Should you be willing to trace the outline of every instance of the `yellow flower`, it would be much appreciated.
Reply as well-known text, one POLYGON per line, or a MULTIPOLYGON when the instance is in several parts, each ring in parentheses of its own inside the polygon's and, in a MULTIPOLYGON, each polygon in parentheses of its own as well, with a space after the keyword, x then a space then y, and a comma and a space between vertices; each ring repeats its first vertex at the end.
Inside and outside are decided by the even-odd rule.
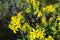
POLYGON ((25 17, 22 16, 22 12, 20 12, 16 15, 18 16, 12 16, 11 19, 10 24, 8 26, 15 34, 17 30, 18 32, 18 29, 22 28, 20 27, 21 25, 20 19, 21 20, 25 17))
POLYGON ((50 36, 47 37, 49 38, 45 38, 45 40, 55 40, 50 36))
POLYGON ((44 32, 45 30, 38 29, 36 30, 32 28, 32 30, 30 30, 30 39, 34 40, 34 39, 38 38, 43 39, 45 34, 44 32))
POLYGON ((60 21, 59 20, 58 25, 60 25, 60 21))
POLYGON ((46 18, 43 17, 42 19, 42 23, 45 24, 46 24, 46 18))
POLYGON ((56 20, 60 20, 60 16, 58 16, 56 20))
POLYGON ((32 39, 33 40, 36 38, 36 34, 37 34, 34 28, 32 31, 30 29, 30 40, 32 39))
POLYGON ((32 0, 31 1, 32 6, 33 5, 34 10, 38 10, 39 9, 40 1, 32 0))
POLYGON ((16 33, 15 29, 12 25, 8 25, 10 29, 12 29, 14 33, 16 33))
POLYGON ((56 7, 50 4, 50 6, 45 7, 48 9, 46 10, 52 12, 56 11, 55 8, 56 7))
POLYGON ((40 30, 37 32, 37 36, 41 37, 39 38, 42 39, 43 39, 45 34, 44 31, 46 30, 40 30))
POLYGON ((33 1, 33 6, 37 6, 37 8, 40 4, 40 2, 38 1, 33 1))
POLYGON ((60 20, 58 23, 58 29, 60 32, 60 20))
POLYGON ((35 3, 36 0, 30 0, 31 2, 31 4, 35 3))
POLYGON ((19 18, 22 14, 22 12, 19 12, 17 15, 19 18))
POLYGON ((41 17, 42 15, 41 11, 38 11, 38 13, 37 17, 41 17))
POLYGON ((59 22, 58 23, 58 27, 59 29, 57 30, 60 30, 60 17, 59 15, 56 20, 58 20, 59 22))
POLYGON ((19 19, 15 16, 12 16, 10 24, 8 25, 11 30, 13 30, 13 31, 15 34, 17 30, 18 32, 18 28, 20 27, 20 20, 16 20, 19 19))
POLYGON ((34 0, 26 0, 28 3, 32 5, 34 10, 38 10, 39 9, 40 1, 34 0))
POLYGON ((56 7, 53 5, 51 4, 43 8, 43 12, 47 12, 45 11, 50 12, 55 12, 56 11, 56 7))

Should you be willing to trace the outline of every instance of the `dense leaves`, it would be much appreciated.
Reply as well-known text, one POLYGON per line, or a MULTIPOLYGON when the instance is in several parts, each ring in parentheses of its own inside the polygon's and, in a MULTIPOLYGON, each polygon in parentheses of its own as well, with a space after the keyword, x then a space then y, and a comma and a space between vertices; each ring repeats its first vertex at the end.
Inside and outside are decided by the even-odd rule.
POLYGON ((0 40, 60 40, 60 0, 0 0, 0 40))

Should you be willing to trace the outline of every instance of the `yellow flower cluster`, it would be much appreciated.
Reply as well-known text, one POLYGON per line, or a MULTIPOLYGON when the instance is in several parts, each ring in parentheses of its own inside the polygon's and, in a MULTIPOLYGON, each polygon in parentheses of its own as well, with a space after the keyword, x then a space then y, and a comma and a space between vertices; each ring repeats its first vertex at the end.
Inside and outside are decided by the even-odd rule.
POLYGON ((59 17, 58 15, 57 20, 60 20, 60 16, 59 17))
POLYGON ((23 17, 21 14, 23 13, 20 12, 16 15, 18 16, 13 16, 11 17, 11 21, 9 25, 8 26, 15 34, 16 32, 17 30, 18 32, 19 27, 20 29, 21 24, 20 20, 24 18, 23 17))
POLYGON ((34 30, 30 30, 30 40, 33 40, 37 38, 43 39, 45 34, 44 31, 46 30, 43 30, 39 29, 41 30, 37 29, 38 30, 32 29, 34 30))
POLYGON ((55 40, 52 38, 53 37, 49 35, 46 39, 44 36, 45 35, 47 35, 43 32, 46 30, 40 30, 42 29, 38 30, 40 29, 36 30, 32 28, 32 30, 30 30, 30 40, 36 40, 36 38, 39 38, 39 40, 55 40))
POLYGON ((42 16, 42 12, 40 11, 38 11, 38 13, 37 17, 41 17, 42 16))
POLYGON ((58 16, 56 20, 58 20, 59 22, 58 23, 58 27, 59 29, 58 30, 60 31, 60 16, 58 16))
POLYGON ((26 0, 27 2, 33 5, 34 10, 38 10, 40 3, 39 1, 33 0, 26 0))
POLYGON ((43 12, 55 12, 56 11, 56 7, 53 5, 51 4, 43 8, 43 12))
POLYGON ((45 24, 46 24, 46 18, 44 17, 42 17, 42 23, 45 24))
POLYGON ((58 22, 59 20, 58 25, 60 25, 60 16, 58 16, 56 20, 58 20, 58 22))
POLYGON ((12 29, 15 34, 17 30, 18 32, 18 28, 20 28, 21 24, 20 26, 20 21, 16 16, 12 16, 11 19, 11 21, 9 25, 8 25, 10 29, 12 29))
POLYGON ((32 5, 33 5, 34 10, 38 10, 39 8, 40 2, 38 1, 33 1, 32 5))

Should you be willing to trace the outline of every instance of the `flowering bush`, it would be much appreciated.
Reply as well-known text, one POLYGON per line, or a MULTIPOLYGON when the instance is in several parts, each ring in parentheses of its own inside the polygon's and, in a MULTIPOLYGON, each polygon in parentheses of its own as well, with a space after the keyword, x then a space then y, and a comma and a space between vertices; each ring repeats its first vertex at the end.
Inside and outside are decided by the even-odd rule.
MULTIPOLYGON (((25 9, 19 12, 15 15, 13 15, 12 14, 11 19, 8 25, 8 28, 11 29, 14 34, 18 36, 17 37, 16 36, 17 40, 60 40, 60 0, 58 0, 58 2, 55 0, 57 2, 54 2, 54 0, 50 1, 52 0, 46 1, 48 0, 25 0, 27 7, 25 7, 25 9), (49 2, 53 2, 54 3, 49 3, 49 2), (48 4, 47 5, 47 3, 48 3, 48 4)), ((17 6, 18 6, 18 5, 17 4, 17 6)))

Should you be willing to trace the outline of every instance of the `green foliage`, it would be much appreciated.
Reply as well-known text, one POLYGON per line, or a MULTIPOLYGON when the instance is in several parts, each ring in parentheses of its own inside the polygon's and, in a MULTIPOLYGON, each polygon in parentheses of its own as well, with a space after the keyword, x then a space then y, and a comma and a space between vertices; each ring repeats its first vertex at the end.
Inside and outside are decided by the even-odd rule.
MULTIPOLYGON (((60 0, 3 0, 5 1, 1 0, 0 3, 0 16, 1 16, 0 20, 2 21, 4 19, 5 21, 3 23, 6 22, 9 20, 9 22, 5 24, 8 26, 6 28, 10 30, 9 32, 10 33, 11 30, 12 32, 11 33, 14 35, 17 35, 15 36, 17 40, 60 40, 60 0), (5 19, 4 18, 7 18, 7 21, 5 19)), ((2 25, 5 25, 3 24, 0 26, 3 27, 2 25)), ((3 30, 2 27, 1 30, 3 30)), ((2 31, 1 35, 3 33, 2 31)), ((3 22, 0 23, 1 24, 3 22)))

